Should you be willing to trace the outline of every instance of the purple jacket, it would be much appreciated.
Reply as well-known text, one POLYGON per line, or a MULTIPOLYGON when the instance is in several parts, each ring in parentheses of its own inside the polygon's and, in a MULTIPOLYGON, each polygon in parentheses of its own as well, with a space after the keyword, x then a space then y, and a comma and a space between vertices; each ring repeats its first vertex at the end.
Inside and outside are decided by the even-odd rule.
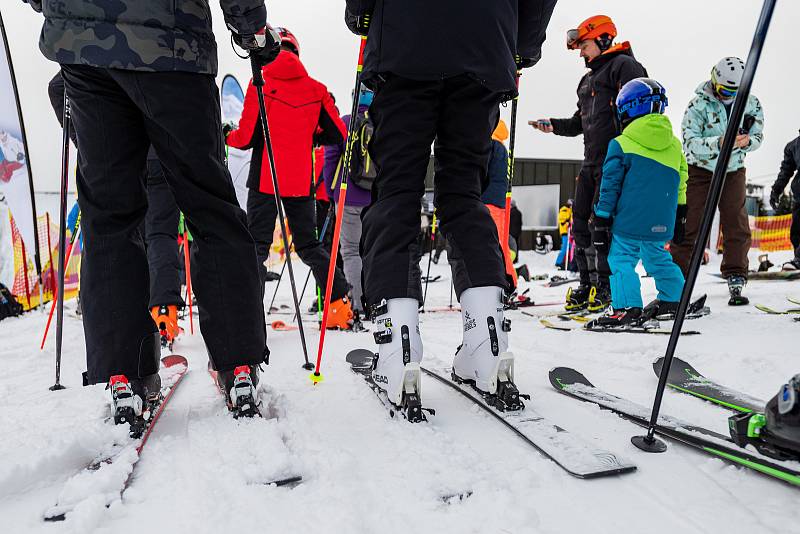
MULTIPOLYGON (((330 198, 334 198, 334 202, 338 202, 339 192, 339 182, 340 176, 336 175, 337 166, 345 150, 345 141, 338 144, 325 146, 325 163, 323 171, 323 175, 326 188, 330 198), (336 177, 336 188, 332 191, 334 179, 336 177)), ((346 206, 361 207, 371 204, 371 193, 370 191, 357 186, 351 182, 348 182, 346 201, 346 206)), ((349 114, 341 117, 346 126, 349 128, 350 118, 349 114)), ((369 106, 359 106, 359 113, 365 112, 369 106)))

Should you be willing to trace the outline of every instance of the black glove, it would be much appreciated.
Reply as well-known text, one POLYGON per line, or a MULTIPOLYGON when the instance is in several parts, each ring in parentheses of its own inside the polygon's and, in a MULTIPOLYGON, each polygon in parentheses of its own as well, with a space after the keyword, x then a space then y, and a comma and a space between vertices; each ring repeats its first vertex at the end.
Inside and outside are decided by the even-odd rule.
POLYGON ((609 218, 601 217, 595 215, 593 220, 592 237, 592 243, 598 253, 606 254, 609 252, 611 240, 611 221, 609 218))
POLYGON ((371 20, 371 13, 365 13, 360 15, 356 15, 345 9, 345 22, 348 28, 355 34, 367 37, 371 20))
POLYGON ((517 70, 521 70, 527 68, 533 67, 540 60, 541 56, 533 58, 523 57, 519 55, 515 55, 515 62, 517 70))
POLYGON ((230 121, 227 121, 222 124, 222 129, 223 137, 226 138, 231 132, 237 128, 237 126, 234 122, 230 121))
POLYGON ((782 196, 782 191, 776 190, 778 189, 773 188, 771 192, 770 198, 769 202, 771 207, 775 210, 779 209, 781 194, 782 196))
POLYGON ((685 229, 688 210, 688 206, 686 204, 677 206, 675 224, 673 236, 671 241, 675 244, 681 244, 685 239, 685 229))
POLYGON ((243 34, 233 33, 233 39, 236 44, 243 49, 248 51, 251 57, 255 58, 263 66, 268 64, 275 60, 280 52, 280 45, 281 41, 280 36, 270 27, 268 26, 258 31, 256 34, 243 34))

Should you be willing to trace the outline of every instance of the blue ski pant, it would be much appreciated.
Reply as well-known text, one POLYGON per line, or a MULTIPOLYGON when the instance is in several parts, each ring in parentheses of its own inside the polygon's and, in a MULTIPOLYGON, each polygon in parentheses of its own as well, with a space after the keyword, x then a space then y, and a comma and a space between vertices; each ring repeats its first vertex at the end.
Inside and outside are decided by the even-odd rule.
POLYGON ((561 237, 561 247, 557 258, 555 261, 555 266, 559 267, 563 267, 565 266, 564 262, 567 251, 569 245, 568 234, 563 234, 561 237))
POLYGON ((614 309, 633 307, 643 307, 640 279, 635 269, 640 259, 648 274, 654 278, 658 294, 657 299, 666 302, 679 302, 685 279, 679 268, 672 260, 670 253, 664 249, 665 242, 639 240, 615 235, 612 241, 608 260, 612 274, 611 278, 612 304, 614 309))

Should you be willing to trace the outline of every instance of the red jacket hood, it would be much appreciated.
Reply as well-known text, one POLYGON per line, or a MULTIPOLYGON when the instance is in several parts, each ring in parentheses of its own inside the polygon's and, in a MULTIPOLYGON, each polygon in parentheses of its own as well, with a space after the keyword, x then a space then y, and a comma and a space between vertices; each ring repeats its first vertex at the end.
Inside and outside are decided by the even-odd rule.
POLYGON ((282 49, 276 60, 264 67, 263 72, 265 78, 288 80, 308 77, 308 73, 298 57, 293 53, 282 49))

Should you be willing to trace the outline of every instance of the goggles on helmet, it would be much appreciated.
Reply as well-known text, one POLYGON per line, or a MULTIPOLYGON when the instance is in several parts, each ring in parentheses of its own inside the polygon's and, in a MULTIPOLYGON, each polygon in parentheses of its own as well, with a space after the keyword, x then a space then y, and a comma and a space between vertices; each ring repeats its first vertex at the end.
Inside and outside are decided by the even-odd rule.
POLYGON ((568 49, 572 49, 576 48, 579 42, 580 32, 578 29, 572 29, 567 31, 566 35, 567 39, 567 45, 568 49))
POLYGON ((718 83, 714 83, 714 88, 716 93, 723 98, 728 99, 732 99, 736 97, 738 91, 738 87, 733 87, 727 86, 723 84, 718 83))

